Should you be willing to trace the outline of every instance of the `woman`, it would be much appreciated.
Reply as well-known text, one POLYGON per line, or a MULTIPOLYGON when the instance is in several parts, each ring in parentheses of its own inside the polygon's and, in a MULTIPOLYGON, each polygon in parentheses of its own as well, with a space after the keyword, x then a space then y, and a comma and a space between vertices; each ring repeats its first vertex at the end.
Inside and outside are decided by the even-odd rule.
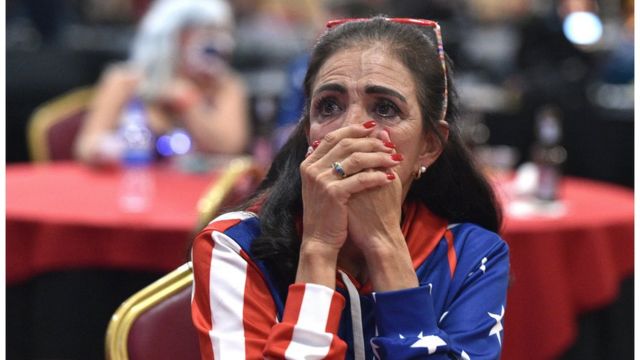
MULTIPOLYGON (((148 127, 155 136, 170 135, 177 129, 189 134, 196 150, 208 153, 239 153, 245 150, 249 132, 248 125, 247 94, 241 79, 230 68, 226 60, 233 48, 231 33, 233 22, 232 9, 225 0, 156 0, 142 21, 133 44, 131 57, 127 63, 109 68, 97 87, 97 93, 75 145, 75 152, 78 159, 87 163, 100 164, 118 161, 121 156, 119 138, 117 132, 126 111, 142 111, 148 127)), ((164 147, 160 143, 158 149, 161 155, 171 155, 173 149, 164 147)))
POLYGON ((203 359, 277 358, 382 359, 494 359, 499 358, 509 265, 507 245, 496 235, 502 221, 490 187, 474 167, 453 124, 456 108, 442 49, 429 39, 437 24, 427 21, 377 18, 328 24, 331 28, 321 37, 312 54, 304 85, 308 102, 301 123, 276 158, 259 191, 246 210, 218 216, 195 240, 192 254, 195 277, 192 316, 199 333, 203 359))

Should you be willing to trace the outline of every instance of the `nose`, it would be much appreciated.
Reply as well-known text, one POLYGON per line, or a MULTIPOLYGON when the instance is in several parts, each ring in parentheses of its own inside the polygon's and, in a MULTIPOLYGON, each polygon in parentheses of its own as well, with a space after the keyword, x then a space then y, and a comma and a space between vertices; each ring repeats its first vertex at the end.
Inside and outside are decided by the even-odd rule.
POLYGON ((361 124, 365 122, 370 120, 367 114, 366 110, 362 104, 356 103, 352 103, 348 108, 345 113, 344 120, 342 126, 344 127, 355 124, 361 124))
MULTIPOLYGON (((365 107, 358 104, 352 104, 348 109, 348 110, 345 114, 344 120, 341 127, 344 127, 355 124, 362 124, 368 121, 373 120, 368 114, 365 107)), ((383 141, 391 141, 388 130, 384 127, 378 124, 370 136, 377 138, 383 141)))

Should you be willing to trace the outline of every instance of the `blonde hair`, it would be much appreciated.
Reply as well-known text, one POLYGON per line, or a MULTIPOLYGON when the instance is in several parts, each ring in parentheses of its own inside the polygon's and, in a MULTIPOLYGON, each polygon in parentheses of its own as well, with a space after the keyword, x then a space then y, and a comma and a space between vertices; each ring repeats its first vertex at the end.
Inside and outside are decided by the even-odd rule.
POLYGON ((168 85, 173 78, 177 70, 180 58, 180 34, 185 28, 211 26, 231 31, 233 24, 233 15, 231 6, 224 0, 156 0, 140 23, 132 45, 129 61, 137 71, 141 72, 142 78, 137 90, 138 95, 146 99, 153 100, 160 96, 160 91, 168 85))

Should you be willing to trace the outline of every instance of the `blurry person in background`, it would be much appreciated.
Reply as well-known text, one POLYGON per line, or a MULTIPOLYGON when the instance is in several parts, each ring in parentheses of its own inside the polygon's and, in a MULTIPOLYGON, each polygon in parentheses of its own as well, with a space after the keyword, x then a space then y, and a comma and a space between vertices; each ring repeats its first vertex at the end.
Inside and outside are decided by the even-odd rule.
MULTIPOLYGON (((621 6, 623 27, 618 41, 605 61, 602 70, 602 81, 606 83, 615 84, 633 84, 634 80, 634 0, 623 0, 621 6)), ((634 101, 630 98, 629 100, 634 101)))
POLYGON ((568 17, 574 14, 597 14, 598 6, 594 0, 555 0, 551 9, 541 14, 535 14, 524 21, 521 30, 521 44, 517 56, 517 65, 523 72, 525 84, 525 91, 538 100, 543 103, 550 101, 561 102, 568 108, 578 109, 583 107, 585 101, 584 92, 587 79, 594 67, 596 61, 596 57, 589 47, 593 43, 585 43, 575 39, 572 35, 577 32, 584 34, 594 32, 591 23, 581 23, 582 27, 574 30, 567 22, 568 17))
MULTIPOLYGON (((306 72, 310 55, 307 49, 304 52, 294 57, 287 65, 285 70, 286 76, 286 83, 283 92, 279 101, 274 130, 272 136, 272 145, 275 151, 279 150, 284 144, 302 116, 305 98, 304 97, 303 82, 306 72)), ((318 37, 320 32, 324 30, 324 24, 330 18, 327 5, 323 2, 306 2, 308 8, 306 13, 308 17, 308 23, 314 34, 308 40, 310 44, 318 37)))
MULTIPOLYGON (((557 108, 563 119, 562 126, 563 142, 568 154, 564 168, 567 175, 588 176, 597 170, 591 159, 590 149, 584 149, 584 144, 597 141, 590 132, 596 120, 586 98, 586 89, 590 78, 595 72, 597 57, 588 45, 576 43, 565 30, 566 19, 573 13, 583 13, 595 14, 598 10, 596 1, 591 0, 555 0, 544 7, 534 8, 532 3, 529 15, 523 19, 520 28, 520 45, 516 53, 515 62, 517 71, 512 80, 517 83, 521 92, 521 106, 518 116, 521 131, 517 131, 515 144, 518 148, 519 153, 524 155, 521 160, 528 161, 527 153, 531 156, 531 148, 535 141, 536 115, 549 106, 557 108)), ((582 33, 589 33, 592 29, 586 25, 576 30, 582 33)))
POLYGON ((87 163, 100 165, 117 162, 120 158, 123 146, 118 134, 125 110, 132 108, 138 108, 154 138, 171 134, 178 129, 189 135, 189 147, 199 152, 230 154, 243 152, 248 142, 249 128, 247 96, 245 87, 239 76, 231 69, 227 60, 234 49, 232 7, 224 0, 158 0, 152 4, 151 8, 141 21, 127 62, 111 66, 105 71, 99 84, 91 107, 75 144, 75 158, 87 163))

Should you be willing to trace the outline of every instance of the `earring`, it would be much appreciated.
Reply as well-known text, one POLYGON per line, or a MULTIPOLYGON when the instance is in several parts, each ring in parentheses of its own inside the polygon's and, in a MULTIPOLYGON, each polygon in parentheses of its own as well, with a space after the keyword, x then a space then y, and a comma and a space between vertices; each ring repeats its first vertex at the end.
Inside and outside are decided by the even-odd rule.
POLYGON ((418 179, 426 172, 427 168, 427 167, 423 165, 424 166, 420 166, 420 167, 417 171, 415 175, 415 179, 418 179))

